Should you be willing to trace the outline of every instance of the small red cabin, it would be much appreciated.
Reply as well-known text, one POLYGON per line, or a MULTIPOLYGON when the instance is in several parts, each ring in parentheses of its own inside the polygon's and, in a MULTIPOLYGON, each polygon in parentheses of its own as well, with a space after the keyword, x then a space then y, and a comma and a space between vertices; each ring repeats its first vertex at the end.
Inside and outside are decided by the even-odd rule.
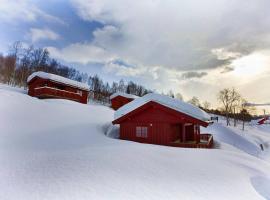
POLYGON ((129 94, 118 92, 113 94, 110 97, 111 103, 111 107, 115 110, 119 109, 121 107, 139 97, 131 94, 129 94))
POLYGON ((58 98, 71 100, 86 104, 87 104, 88 100, 89 86, 85 84, 72 80, 56 75, 48 73, 42 72, 35 72, 29 76, 27 80, 28 86, 28 94, 31 96, 41 98, 58 98))
POLYGON ((265 117, 259 120, 258 123, 259 125, 268 124, 269 122, 269 116, 265 116, 265 117))
POLYGON ((129 140, 138 142, 171 146, 180 147, 207 148, 211 148, 213 144, 213 138, 211 134, 201 134, 200 130, 200 126, 207 127, 209 123, 210 116, 199 108, 184 102, 167 96, 156 94, 148 94, 135 100, 116 111, 115 116, 115 120, 111 123, 116 124, 120 124, 120 139, 129 140))

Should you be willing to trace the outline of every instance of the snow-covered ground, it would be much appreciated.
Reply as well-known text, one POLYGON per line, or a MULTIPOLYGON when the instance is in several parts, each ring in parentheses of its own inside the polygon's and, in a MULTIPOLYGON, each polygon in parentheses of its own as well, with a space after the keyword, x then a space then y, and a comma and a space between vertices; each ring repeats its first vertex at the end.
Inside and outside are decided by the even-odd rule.
POLYGON ((245 133, 251 137, 245 137, 232 128, 228 129, 222 123, 216 124, 203 131, 212 133, 222 149, 187 149, 144 144, 110 138, 104 134, 113 119, 114 111, 107 107, 96 105, 86 105, 66 100, 41 100, 30 97, 22 90, 0 85, 0 121, 1 125, 0 134, 0 200, 23 199, 27 200, 36 199, 64 200, 71 199, 198 199, 270 199, 270 163, 260 157, 262 155, 256 141, 252 129, 263 135, 258 141, 263 140, 268 144, 267 128, 259 127, 254 127, 245 133))
POLYGON ((259 125, 254 121, 245 125, 244 132, 242 129, 242 122, 237 123, 236 127, 233 126, 233 120, 231 120, 231 126, 226 126, 226 122, 225 117, 219 116, 219 123, 214 123, 213 125, 206 128, 201 128, 203 132, 208 132, 213 134, 218 144, 219 144, 219 148, 224 149, 235 148, 239 150, 243 151, 251 155, 261 158, 270 162, 270 124, 259 125))

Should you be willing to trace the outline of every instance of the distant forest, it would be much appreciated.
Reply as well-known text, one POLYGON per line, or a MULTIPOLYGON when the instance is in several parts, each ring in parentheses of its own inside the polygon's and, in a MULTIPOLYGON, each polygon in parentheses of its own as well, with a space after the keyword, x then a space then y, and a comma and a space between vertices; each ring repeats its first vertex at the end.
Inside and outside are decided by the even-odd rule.
POLYGON ((3 54, 0 54, 0 82, 14 86, 22 87, 27 88, 27 80, 28 76, 34 72, 38 71, 42 71, 58 75, 74 80, 88 84, 91 92, 90 95, 96 100, 105 103, 109 103, 109 97, 112 93, 119 92, 124 92, 129 94, 133 94, 138 96, 142 96, 152 91, 143 86, 130 81, 126 83, 123 79, 118 82, 114 82, 110 85, 108 82, 104 81, 97 75, 92 76, 85 73, 79 71, 74 68, 62 64, 56 60, 50 57, 48 50, 43 48, 36 48, 32 46, 23 49, 21 42, 15 42, 9 49, 8 55, 4 56, 3 54))
MULTIPOLYGON (((97 75, 92 76, 81 72, 69 66, 64 65, 50 57, 48 50, 43 48, 36 48, 32 46, 24 48, 20 42, 15 42, 11 47, 7 55, 0 54, 0 82, 14 86, 27 88, 27 79, 30 74, 37 71, 42 71, 62 76, 74 80, 88 84, 90 89, 90 99, 106 104, 110 104, 109 96, 116 92, 122 92, 139 96, 142 96, 153 91, 147 89, 143 86, 135 83, 131 81, 127 82, 123 80, 110 84, 102 79, 97 75)), ((236 124, 236 120, 250 121, 251 117, 250 113, 256 109, 252 107, 243 107, 243 103, 247 102, 235 89, 225 88, 218 93, 218 100, 222 105, 221 109, 211 109, 211 104, 206 101, 201 103, 197 97, 192 97, 188 102, 210 113, 226 116, 228 126, 230 124, 229 119, 234 117, 235 121, 234 124, 236 124)), ((167 95, 172 97, 183 100, 183 96, 179 93, 175 94, 170 90, 167 95)))

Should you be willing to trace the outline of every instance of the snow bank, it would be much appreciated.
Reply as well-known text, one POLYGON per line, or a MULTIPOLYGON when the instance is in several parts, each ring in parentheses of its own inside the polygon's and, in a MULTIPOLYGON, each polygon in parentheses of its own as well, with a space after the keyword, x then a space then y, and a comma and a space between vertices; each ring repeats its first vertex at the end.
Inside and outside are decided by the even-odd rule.
POLYGON ((260 146, 252 141, 248 140, 247 138, 240 135, 235 132, 225 125, 221 123, 215 123, 206 128, 201 128, 202 133, 206 132, 212 134, 215 140, 219 142, 228 144, 236 148, 249 154, 254 156, 258 156, 259 155, 261 151, 260 146))
MULTIPOLYGON (((202 128, 202 131, 210 133, 214 135, 215 140, 217 140, 221 143, 230 145, 234 147, 251 155, 270 161, 270 124, 259 125, 253 121, 245 124, 245 131, 242 130, 242 123, 240 120, 237 124, 235 128, 232 124, 231 126, 226 126, 226 121, 223 116, 219 116, 219 123, 214 123, 213 125, 206 128, 202 128), (262 150, 261 145, 263 148, 262 150)), ((232 118, 231 122, 234 120, 232 118)))
POLYGON ((181 112, 198 119, 204 121, 210 121, 210 116, 205 112, 199 108, 190 104, 177 99, 172 98, 168 96, 154 93, 149 93, 151 94, 146 94, 145 96, 138 98, 120 108, 115 112, 114 119, 117 119, 125 115, 139 107, 151 101, 155 102, 175 110, 181 112))
POLYGON ((45 79, 48 79, 57 82, 62 83, 75 87, 85 90, 89 91, 89 86, 86 84, 76 81, 70 79, 57 75, 40 71, 32 73, 29 77, 28 76, 27 82, 30 82, 33 78, 38 77, 45 79))
POLYGON ((118 96, 121 96, 127 98, 133 99, 140 98, 138 96, 130 94, 119 92, 117 92, 113 94, 110 96, 110 99, 112 99, 118 96))
POLYGON ((212 200, 221 199, 235 199, 239 200, 254 199, 262 199, 269 196, 269 189, 270 165, 266 162, 243 152, 227 151, 216 149, 211 150, 201 149, 186 149, 154 145, 149 145, 109 138, 105 134, 104 125, 108 128, 108 124, 113 120, 113 111, 107 107, 95 105, 86 105, 66 100, 58 100, 54 99, 40 100, 19 92, 0 86, 0 119, 1 123, 0 138, 0 199, 9 200, 25 199, 30 200, 60 200, 115 199, 120 200, 155 199, 203 199, 212 200))

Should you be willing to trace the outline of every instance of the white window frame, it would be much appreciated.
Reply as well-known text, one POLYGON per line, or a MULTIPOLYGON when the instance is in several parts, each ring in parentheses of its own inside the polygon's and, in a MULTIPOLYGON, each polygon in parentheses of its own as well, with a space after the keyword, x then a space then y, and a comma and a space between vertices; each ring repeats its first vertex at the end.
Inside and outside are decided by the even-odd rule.
POLYGON ((136 137, 143 138, 147 138, 148 136, 148 127, 146 126, 136 126, 136 137))
POLYGON ((136 137, 141 137, 141 133, 142 131, 141 128, 143 127, 137 126, 136 127, 136 137))
POLYGON ((82 91, 81 90, 77 90, 77 95, 78 93, 81 97, 82 95, 82 91))

